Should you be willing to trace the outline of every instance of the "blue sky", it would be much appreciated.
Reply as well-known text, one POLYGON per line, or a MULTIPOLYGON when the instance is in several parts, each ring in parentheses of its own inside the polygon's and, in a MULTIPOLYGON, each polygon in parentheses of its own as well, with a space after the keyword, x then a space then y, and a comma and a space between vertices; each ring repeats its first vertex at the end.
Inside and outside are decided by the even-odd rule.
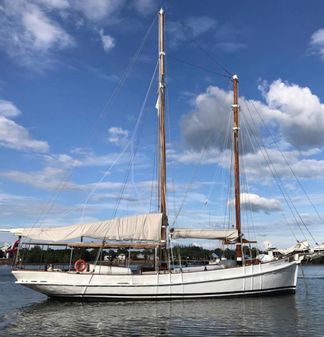
MULTIPOLYGON (((0 160, 0 227, 55 226, 156 210, 155 166, 156 132, 156 97, 157 79, 154 75, 157 59, 157 12, 162 4, 166 11, 167 105, 168 204, 170 225, 182 226, 225 227, 233 224, 231 194, 228 189, 230 160, 231 84, 224 69, 240 76, 240 91, 242 150, 242 178, 243 228, 247 237, 258 240, 260 247, 265 239, 283 247, 306 238, 312 243, 324 241, 323 174, 324 115, 322 74, 324 65, 324 44, 323 3, 299 1, 220 1, 90 0, 1 0, 0 5, 0 160), (127 186, 121 196, 125 181, 127 186)), ((9 236, 3 235, 0 241, 10 240, 9 236)))

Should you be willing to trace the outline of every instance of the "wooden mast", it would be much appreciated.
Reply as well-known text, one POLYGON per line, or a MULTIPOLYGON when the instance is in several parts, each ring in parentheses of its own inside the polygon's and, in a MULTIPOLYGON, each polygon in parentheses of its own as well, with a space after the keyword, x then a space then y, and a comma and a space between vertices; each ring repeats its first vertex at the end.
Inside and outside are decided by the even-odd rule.
POLYGON ((239 115, 238 94, 238 76, 234 74, 232 78, 233 82, 233 91, 234 93, 232 109, 233 107, 233 137, 234 159, 234 177, 235 199, 235 210, 236 228, 238 232, 238 238, 236 244, 236 259, 238 264, 241 265, 243 261, 242 260, 242 246, 241 223, 240 198, 240 178, 239 155, 239 118, 238 113, 239 115))
POLYGON ((159 172, 159 184, 160 206, 160 211, 163 215, 162 227, 161 232, 161 238, 162 244, 160 259, 166 261, 167 256, 166 252, 167 234, 167 226, 168 224, 166 206, 166 152, 165 129, 165 49, 164 36, 165 14, 164 10, 162 8, 159 12, 159 77, 158 100, 159 126, 159 138, 160 150, 159 161, 160 165, 159 172))

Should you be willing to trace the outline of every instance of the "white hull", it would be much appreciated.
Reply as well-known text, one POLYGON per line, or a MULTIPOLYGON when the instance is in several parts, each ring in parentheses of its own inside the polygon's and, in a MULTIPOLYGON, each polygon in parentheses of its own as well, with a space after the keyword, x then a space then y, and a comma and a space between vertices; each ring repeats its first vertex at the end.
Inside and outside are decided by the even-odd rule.
POLYGON ((197 298, 212 297, 223 297, 291 292, 295 292, 297 280, 298 266, 299 261, 274 261, 268 263, 248 266, 204 271, 152 274, 131 275, 78 273, 72 272, 61 272, 14 270, 13 273, 18 283, 51 297, 57 298, 87 300, 145 300, 197 298))

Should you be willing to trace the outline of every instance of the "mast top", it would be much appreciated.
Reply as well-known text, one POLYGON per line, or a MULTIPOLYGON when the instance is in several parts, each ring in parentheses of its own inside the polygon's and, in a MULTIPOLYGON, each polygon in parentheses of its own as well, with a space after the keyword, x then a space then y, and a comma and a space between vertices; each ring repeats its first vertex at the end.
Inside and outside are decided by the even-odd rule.
POLYGON ((163 14, 164 12, 163 8, 161 8, 159 12, 159 14, 163 14))
POLYGON ((237 73, 236 75, 235 73, 232 77, 233 80, 239 80, 237 73))

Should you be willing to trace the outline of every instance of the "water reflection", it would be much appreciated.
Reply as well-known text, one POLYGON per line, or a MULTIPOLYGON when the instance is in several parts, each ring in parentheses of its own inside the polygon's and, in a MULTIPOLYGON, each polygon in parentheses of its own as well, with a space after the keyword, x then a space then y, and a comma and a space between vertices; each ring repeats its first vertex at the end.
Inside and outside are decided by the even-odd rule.
POLYGON ((93 303, 61 302, 45 300, 29 290, 15 285, 15 298, 18 302, 19 295, 23 299, 35 294, 34 301, 40 301, 40 303, 22 307, 30 302, 21 301, 20 309, 13 309, 0 318, 5 322, 2 326, 0 321, 0 336, 90 336, 151 336, 193 336, 197 337, 222 336, 321 336, 324 323, 324 303, 323 299, 324 289, 323 279, 313 275, 309 269, 307 280, 307 292, 304 281, 299 279, 298 294, 276 297, 267 297, 245 298, 198 300, 151 302, 109 302, 93 303))
POLYGON ((259 298, 237 299, 182 301, 164 302, 153 302, 93 303, 63 303, 49 300, 17 311, 17 320, 9 325, 6 330, 6 335, 26 336, 26 332, 32 336, 85 336, 89 335, 96 336, 228 336, 284 336, 299 335, 296 329, 299 317, 297 313, 295 297, 290 295, 274 298, 259 298))

